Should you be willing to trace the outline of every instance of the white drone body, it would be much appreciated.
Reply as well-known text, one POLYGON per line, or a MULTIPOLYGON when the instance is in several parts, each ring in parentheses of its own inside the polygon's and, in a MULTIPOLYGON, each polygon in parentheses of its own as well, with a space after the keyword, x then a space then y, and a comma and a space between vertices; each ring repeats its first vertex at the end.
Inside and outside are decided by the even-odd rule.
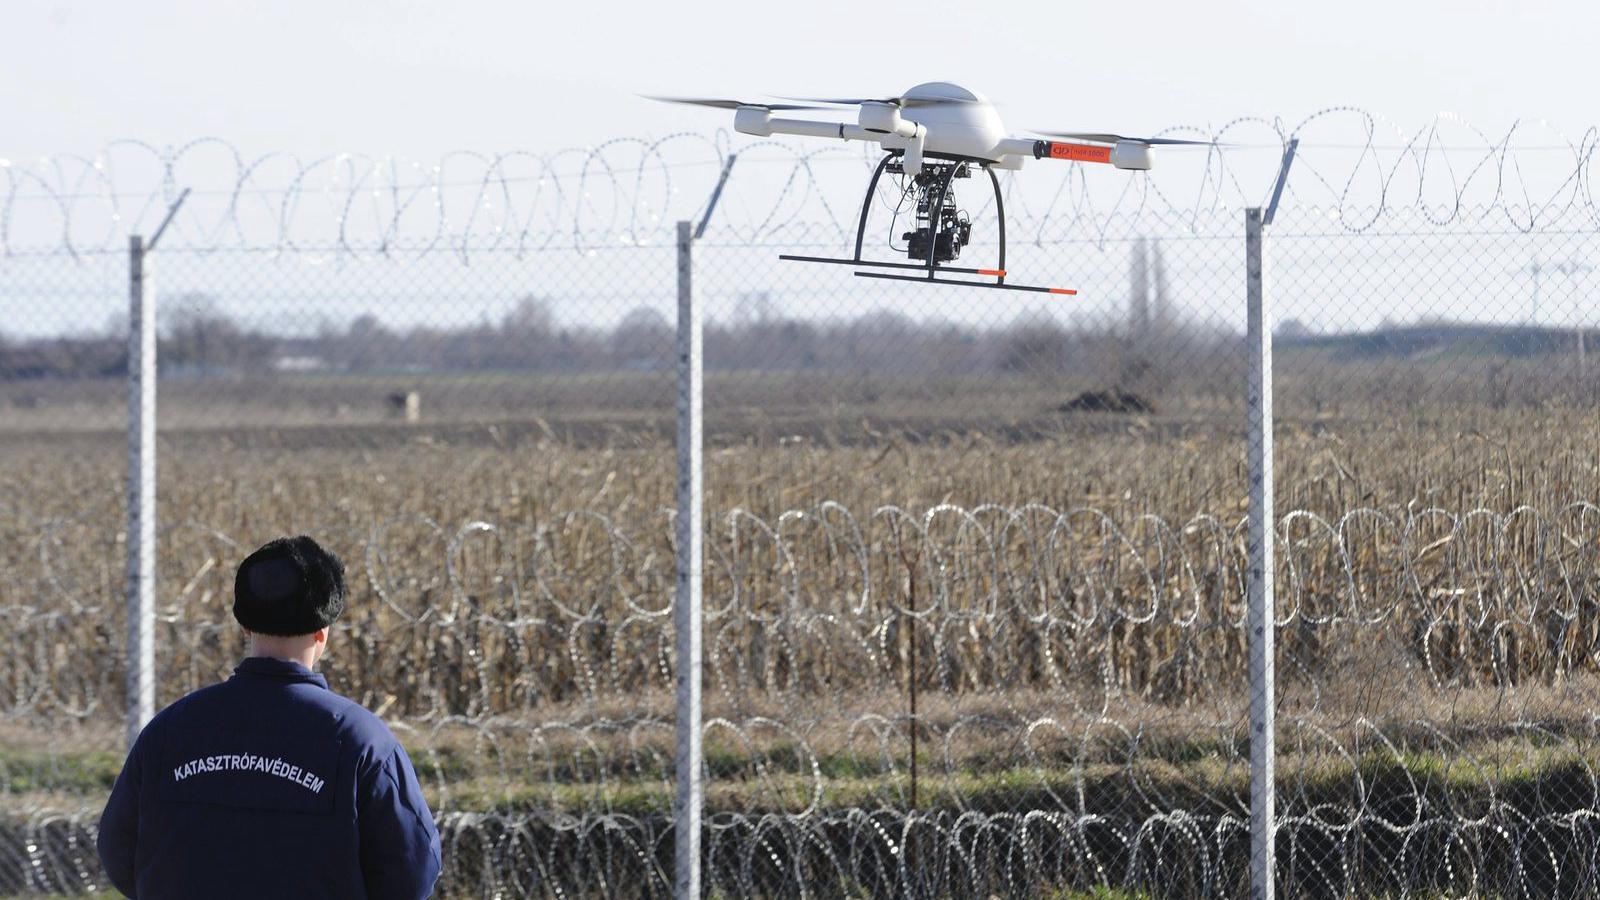
POLYGON ((949 82, 932 82, 916 85, 899 98, 860 101, 857 124, 774 117, 772 105, 740 105, 735 109, 734 130, 759 137, 780 134, 847 140, 875 141, 888 150, 903 151, 907 174, 920 173, 924 153, 984 161, 998 169, 1019 170, 1026 159, 1046 157, 1086 162, 1105 162, 1119 169, 1146 170, 1151 168, 1150 143, 1111 135, 1085 135, 1083 139, 1108 138, 1095 144, 1067 144, 1009 136, 992 104, 983 95, 949 82))
POLYGON ((800 105, 700 98, 654 98, 733 111, 736 132, 761 137, 780 135, 876 142, 886 151, 870 180, 857 225, 852 257, 780 256, 783 260, 918 272, 857 271, 859 277, 1072 295, 1073 289, 1007 283, 1004 199, 995 170, 1019 170, 1028 158, 1107 164, 1118 169, 1143 171, 1151 168, 1151 146, 1181 144, 1212 146, 1207 142, 1157 138, 1141 139, 1106 133, 1038 132, 1056 140, 1010 136, 992 104, 982 95, 950 82, 927 82, 897 97, 801 100, 800 105), (997 243, 995 264, 987 267, 952 266, 969 242, 973 229, 972 217, 956 202, 953 180, 971 178, 976 170, 986 175, 993 192, 997 243), (864 256, 866 230, 877 186, 885 173, 898 180, 903 195, 891 227, 889 245, 909 258, 905 261, 872 260, 864 256), (856 123, 780 117, 776 113, 854 105, 859 109, 856 123), (948 273, 994 278, 992 282, 942 277, 948 273), (907 219, 903 233, 895 227, 903 207, 907 219))

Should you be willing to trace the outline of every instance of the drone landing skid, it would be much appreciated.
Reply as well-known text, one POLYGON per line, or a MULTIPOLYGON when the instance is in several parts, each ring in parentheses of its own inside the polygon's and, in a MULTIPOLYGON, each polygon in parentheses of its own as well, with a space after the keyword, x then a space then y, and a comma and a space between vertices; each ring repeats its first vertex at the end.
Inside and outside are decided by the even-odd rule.
MULTIPOLYGON (((932 273, 921 275, 906 275, 864 272, 856 272, 856 276, 915 282, 983 287, 997 289, 1064 295, 1076 295, 1078 291, 1071 289, 1009 284, 1002 282, 983 282, 960 279, 940 279, 933 273, 945 273, 988 276, 1004 279, 1006 270, 996 269, 956 267, 940 265, 932 273)), ((905 263, 846 258, 817 257, 785 254, 780 256, 780 260, 868 267, 914 270, 928 273, 927 263, 905 263)))
MULTIPOLYGON (((855 272, 856 277, 861 277, 902 281, 951 285, 1073 296, 1077 294, 1077 290, 1071 289, 1038 286, 1009 284, 1002 282, 987 282, 942 278, 929 275, 919 276, 872 272, 855 272)), ((994 270, 960 269, 940 267, 942 271, 963 272, 977 274, 994 274, 994 270)))
POLYGON ((987 162, 956 157, 947 162, 928 164, 923 175, 918 177, 918 231, 902 236, 908 240, 917 237, 924 239, 925 248, 910 250, 911 262, 895 262, 862 259, 866 226, 878 182, 886 170, 903 171, 899 163, 904 151, 888 152, 877 166, 869 183, 858 221, 854 256, 846 258, 780 254, 780 260, 916 271, 918 275, 857 271, 856 276, 882 279, 1075 296, 1076 290, 1039 286, 1007 284, 1005 262, 1006 238, 1004 200, 997 176, 987 162), (940 258, 937 250, 947 242, 957 253, 966 242, 967 227, 962 215, 947 206, 952 179, 966 176, 967 165, 977 165, 987 174, 994 193, 998 231, 998 261, 994 268, 970 268, 945 265, 948 256, 940 258), (940 278, 941 273, 995 277, 995 282, 940 278), (953 232, 960 228, 959 239, 953 232))
MULTIPOLYGON (((781 260, 872 267, 904 269, 927 272, 929 267, 926 262, 909 263, 878 261, 861 259, 818 257, 785 254, 778 257, 781 260)), ((1000 277, 1004 277, 1005 271, 1001 269, 967 268, 941 265, 937 266, 937 271, 1000 277)))

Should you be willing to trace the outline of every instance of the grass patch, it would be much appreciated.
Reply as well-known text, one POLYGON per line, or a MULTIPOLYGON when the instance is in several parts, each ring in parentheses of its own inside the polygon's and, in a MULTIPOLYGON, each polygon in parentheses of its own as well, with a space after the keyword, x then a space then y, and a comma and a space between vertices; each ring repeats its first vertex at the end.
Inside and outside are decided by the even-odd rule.
MULTIPOLYGON (((1154 797, 1165 807, 1204 810, 1243 804, 1248 793, 1247 769, 1226 742, 1204 739, 1141 742, 1134 759, 1038 757, 1037 762, 982 750, 950 759, 931 753, 919 754, 918 804, 925 810, 958 809, 993 812, 1085 806, 1090 813, 1146 808, 1154 797)), ((1501 737, 1458 748, 1372 749, 1356 757, 1280 753, 1277 765, 1281 808, 1352 802, 1362 793, 1367 804, 1448 803, 1455 808, 1476 808, 1494 801, 1526 809, 1568 811, 1591 808, 1600 802, 1584 745, 1501 737)), ((589 755, 580 766, 569 756, 553 756, 561 765, 528 765, 522 756, 494 748, 444 742, 411 753, 420 781, 435 808, 495 812, 656 814, 671 810, 673 787, 670 767, 640 770, 620 747, 589 755)), ((911 792, 909 757, 837 751, 810 755, 791 744, 754 748, 707 744, 706 812, 784 813, 855 808, 907 808, 911 792)), ((21 801, 48 796, 104 797, 123 763, 120 752, 51 750, 0 746, 0 793, 21 801)))
POLYGON ((124 761, 124 754, 105 751, 76 751, 60 752, 38 749, 9 748, 0 743, 0 794, 23 795, 38 793, 77 794, 107 793, 114 783, 124 761))

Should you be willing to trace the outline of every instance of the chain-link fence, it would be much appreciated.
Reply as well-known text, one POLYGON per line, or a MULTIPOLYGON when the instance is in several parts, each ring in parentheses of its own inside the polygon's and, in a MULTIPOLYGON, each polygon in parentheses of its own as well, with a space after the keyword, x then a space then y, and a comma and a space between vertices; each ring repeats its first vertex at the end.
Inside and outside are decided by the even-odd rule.
MULTIPOLYGON (((0 660, 0 893, 70 893, 105 887, 92 848, 94 821, 123 757, 127 260, 120 235, 152 226, 181 186, 195 190, 149 262, 160 305, 157 705, 227 675, 245 646, 229 614, 233 568, 253 547, 282 532, 312 533, 348 560, 354 598, 324 665, 332 685, 383 715, 411 751, 446 839, 445 896, 670 896, 673 876, 675 220, 699 217, 731 150, 740 156, 693 260, 705 324, 704 887, 710 896, 1241 897, 1248 891, 1250 817, 1244 208, 1265 202, 1288 135, 1302 141, 1266 250, 1275 345, 1277 884, 1284 897, 1571 897, 1600 885, 1600 781, 1593 767, 1600 643, 1600 429, 1590 268, 1600 235, 1589 179, 1594 135, 1572 145, 1518 128, 1492 141, 1446 121, 1385 144, 1369 119, 1343 110, 1288 128, 1242 121, 1214 133, 1233 147, 1163 158, 1148 176, 1040 162, 1002 179, 1015 280, 1076 288, 1073 298, 867 281, 845 267, 778 262, 777 254, 840 255, 875 156, 683 136, 546 156, 452 157, 435 169, 364 160, 245 159, 214 141, 165 151, 119 144, 100 162, 4 170, 0 347, 0 611, 16 650, 0 660)), ((904 255, 902 186, 884 179, 867 232, 881 259, 904 255)), ((961 264, 989 265, 996 214, 985 184, 956 184, 975 233, 961 264)))

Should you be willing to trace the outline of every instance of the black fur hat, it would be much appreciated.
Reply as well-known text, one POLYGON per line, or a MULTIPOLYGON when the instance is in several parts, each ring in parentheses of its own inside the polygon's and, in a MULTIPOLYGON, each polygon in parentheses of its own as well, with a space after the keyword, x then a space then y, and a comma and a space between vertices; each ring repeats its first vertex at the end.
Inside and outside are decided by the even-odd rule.
POLYGON ((312 633, 335 622, 344 611, 346 594, 343 563, 336 555, 324 549, 308 536, 275 539, 249 555, 241 564, 236 574, 233 612, 237 621, 248 631, 272 636, 298 636, 312 633))

